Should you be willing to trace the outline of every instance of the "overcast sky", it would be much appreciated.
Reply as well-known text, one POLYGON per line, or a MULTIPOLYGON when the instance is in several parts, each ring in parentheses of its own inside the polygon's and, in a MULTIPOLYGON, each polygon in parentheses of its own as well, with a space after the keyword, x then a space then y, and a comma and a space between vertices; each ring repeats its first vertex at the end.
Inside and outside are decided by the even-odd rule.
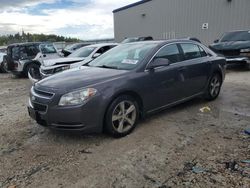
POLYGON ((137 0, 0 0, 0 35, 17 33, 22 31, 22 29, 26 32, 34 33, 55 34, 66 36, 75 37, 82 39, 86 39, 109 38, 113 37, 113 15, 112 11, 115 9, 139 1, 137 0))

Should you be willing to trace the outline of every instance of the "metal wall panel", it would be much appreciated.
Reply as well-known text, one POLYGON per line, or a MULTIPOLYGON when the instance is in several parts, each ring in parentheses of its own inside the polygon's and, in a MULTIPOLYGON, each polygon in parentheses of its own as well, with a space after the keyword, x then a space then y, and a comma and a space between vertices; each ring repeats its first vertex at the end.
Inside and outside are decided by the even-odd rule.
POLYGON ((235 30, 250 30, 250 0, 233 0, 229 3, 228 0, 153 0, 146 3, 136 6, 114 13, 114 24, 115 38, 118 43, 126 37, 145 36, 152 36, 156 39, 181 38, 190 36, 198 38, 207 45, 211 43, 226 31, 235 30), (203 23, 208 23, 208 29, 202 29, 203 23))

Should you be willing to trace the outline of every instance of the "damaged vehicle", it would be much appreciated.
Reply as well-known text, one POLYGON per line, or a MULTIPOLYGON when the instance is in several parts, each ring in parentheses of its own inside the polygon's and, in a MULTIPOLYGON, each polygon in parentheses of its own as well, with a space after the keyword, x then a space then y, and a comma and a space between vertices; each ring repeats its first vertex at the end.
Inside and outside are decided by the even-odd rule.
POLYGON ((133 43, 121 44, 102 55, 84 66, 59 73, 44 79, 38 82, 31 88, 28 109, 29 115, 36 120, 38 124, 51 129, 74 131, 82 131, 86 133, 105 131, 115 137, 122 137, 132 132, 136 126, 139 118, 192 99, 196 97, 203 97, 209 100, 213 100, 218 97, 225 75, 225 58, 220 57, 205 46, 200 43, 188 40, 170 40, 166 41, 148 41, 133 43))
MULTIPOLYGON (((63 71, 69 69, 78 67, 90 62, 91 61, 102 54, 109 50, 117 45, 116 43, 105 43, 103 44, 96 44, 84 47, 81 48, 71 54, 67 57, 48 60, 43 61, 43 63, 40 68, 40 78, 44 78, 63 71)), ((38 81, 40 79, 38 79, 30 74, 29 73, 29 77, 32 83, 34 83, 38 81)))
POLYGON ((243 64, 247 67, 246 68, 250 70, 250 30, 245 30, 247 31, 233 31, 225 33, 220 39, 214 41, 214 44, 210 45, 210 49, 211 49, 218 54, 225 57, 227 62, 227 64, 235 63, 239 64, 243 64))
POLYGON ((6 54, 1 52, 0 53, 0 72, 1 72, 5 73, 6 71, 3 66, 4 66, 3 61, 3 59, 6 54))
POLYGON ((53 44, 49 43, 33 42, 30 42, 26 43, 20 43, 9 45, 7 48, 7 54, 4 58, 3 62, 3 66, 6 71, 9 71, 15 75, 19 76, 23 75, 23 76, 27 77, 29 73, 33 75, 40 75, 39 72, 40 65, 42 64, 44 60, 49 59, 57 58, 60 57, 60 56, 55 48, 53 44))

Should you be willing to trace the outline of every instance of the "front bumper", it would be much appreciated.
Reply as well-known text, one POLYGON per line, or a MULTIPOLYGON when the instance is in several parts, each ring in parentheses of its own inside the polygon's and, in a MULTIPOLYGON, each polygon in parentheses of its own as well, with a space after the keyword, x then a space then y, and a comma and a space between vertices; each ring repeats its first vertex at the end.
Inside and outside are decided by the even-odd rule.
POLYGON ((28 112, 31 118, 33 118, 38 124, 48 128, 59 130, 74 131, 80 131, 85 133, 102 132, 102 127, 104 112, 100 106, 101 102, 101 98, 98 96, 93 97, 90 101, 83 105, 63 107, 57 106, 59 99, 55 94, 52 98, 44 98, 36 94, 33 89, 31 92, 31 96, 29 100, 28 108, 28 112))
POLYGON ((250 57, 226 57, 227 64, 236 63, 250 63, 250 57))

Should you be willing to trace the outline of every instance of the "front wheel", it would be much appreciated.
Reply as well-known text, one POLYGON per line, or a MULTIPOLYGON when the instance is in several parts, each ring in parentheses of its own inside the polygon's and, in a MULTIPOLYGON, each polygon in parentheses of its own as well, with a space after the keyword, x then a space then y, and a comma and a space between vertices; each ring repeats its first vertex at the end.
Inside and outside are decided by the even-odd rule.
POLYGON ((206 99, 209 100, 214 100, 219 96, 222 84, 222 79, 220 75, 221 74, 215 73, 211 78, 209 82, 209 84, 207 88, 206 99))
POLYGON ((108 108, 105 119, 105 128, 108 133, 115 137, 122 137, 127 135, 132 132, 135 127, 138 120, 139 114, 139 108, 137 103, 132 97, 124 95, 119 97, 114 100, 108 108))
POLYGON ((39 70, 40 66, 38 64, 32 63, 28 65, 27 66, 24 72, 24 76, 27 77, 28 77, 28 74, 30 74, 33 78, 38 79, 40 78, 40 72, 39 70))

